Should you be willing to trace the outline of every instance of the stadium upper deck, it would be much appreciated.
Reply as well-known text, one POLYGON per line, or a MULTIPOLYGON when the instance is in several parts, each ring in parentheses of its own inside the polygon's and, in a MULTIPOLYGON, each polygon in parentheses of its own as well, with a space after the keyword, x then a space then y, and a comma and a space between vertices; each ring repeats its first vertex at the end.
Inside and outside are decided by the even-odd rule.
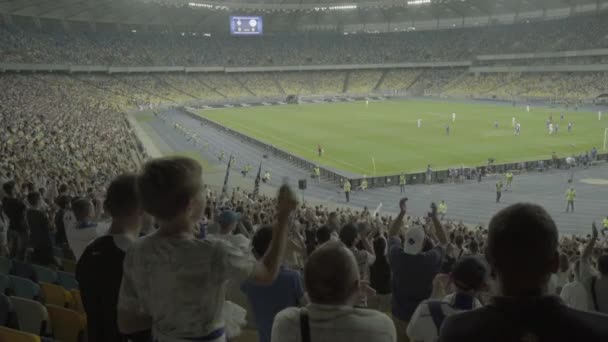
POLYGON ((0 62, 11 63, 46 63, 80 65, 161 66, 244 66, 351 64, 445 61, 466 61, 474 59, 476 55, 527 52, 540 52, 608 48, 608 13, 598 13, 591 15, 577 16, 564 19, 513 25, 490 26, 444 30, 374 34, 310 33, 292 33, 243 38, 239 37, 208 35, 194 33, 94 32, 22 29, 17 26, 10 26, 0 29, 0 62))

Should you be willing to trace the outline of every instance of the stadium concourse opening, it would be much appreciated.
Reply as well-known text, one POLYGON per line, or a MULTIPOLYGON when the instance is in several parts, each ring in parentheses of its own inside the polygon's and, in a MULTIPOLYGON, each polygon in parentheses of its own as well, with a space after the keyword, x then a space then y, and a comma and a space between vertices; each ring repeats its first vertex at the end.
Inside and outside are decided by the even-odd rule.
POLYGON ((273 342, 536 341, 541 342, 608 341, 608 116, 608 2, 601 0, 399 1, 375 0, 343 2, 280 0, 243 1, 141 0, 117 1, 23 0, 0 3, 0 341, 125 342, 273 342))

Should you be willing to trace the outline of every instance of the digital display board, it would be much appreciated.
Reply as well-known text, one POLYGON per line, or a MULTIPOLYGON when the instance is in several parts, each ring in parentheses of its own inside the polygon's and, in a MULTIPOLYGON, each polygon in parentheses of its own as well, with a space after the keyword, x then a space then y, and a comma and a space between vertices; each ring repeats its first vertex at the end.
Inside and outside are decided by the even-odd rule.
POLYGON ((261 35, 263 32, 263 22, 262 17, 258 16, 230 16, 230 31, 232 35, 261 35))

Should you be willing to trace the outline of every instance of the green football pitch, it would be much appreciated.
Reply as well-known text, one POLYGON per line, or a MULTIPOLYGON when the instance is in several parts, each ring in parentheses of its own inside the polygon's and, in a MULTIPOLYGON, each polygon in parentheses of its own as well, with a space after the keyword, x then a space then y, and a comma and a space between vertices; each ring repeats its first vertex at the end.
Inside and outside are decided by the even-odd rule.
POLYGON ((430 163, 434 169, 453 167, 486 165, 488 158, 494 158, 497 164, 550 158, 553 150, 561 157, 588 150, 593 147, 602 148, 604 131, 608 126, 608 115, 604 114, 602 121, 598 121, 597 113, 566 111, 564 120, 559 119, 563 108, 532 107, 530 112, 520 106, 423 100, 390 101, 370 102, 368 106, 363 102, 311 104, 234 108, 200 111, 200 115, 245 134, 286 150, 320 164, 358 174, 377 175, 422 171, 430 163), (558 134, 549 135, 545 121, 551 116, 559 126, 558 134), (515 136, 512 125, 512 116, 521 124, 521 136, 515 136), (324 155, 318 158, 317 151, 318 143, 324 148, 324 155), (569 120, 574 124, 571 134, 566 131, 569 120), (422 128, 417 127, 417 119, 422 119, 422 128), (446 135, 446 127, 449 123, 451 134, 446 135), (456 113, 456 120, 452 123, 452 113, 456 113), (499 128, 493 128, 496 120, 499 124, 499 128))

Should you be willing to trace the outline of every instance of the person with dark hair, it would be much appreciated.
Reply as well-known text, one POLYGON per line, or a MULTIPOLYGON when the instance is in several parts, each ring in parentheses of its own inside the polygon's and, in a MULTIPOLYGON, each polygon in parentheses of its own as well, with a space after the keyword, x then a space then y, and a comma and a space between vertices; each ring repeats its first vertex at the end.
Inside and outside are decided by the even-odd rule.
POLYGON ((53 244, 51 234, 52 236, 50 221, 46 213, 42 208, 40 192, 30 192, 27 196, 29 207, 26 212, 26 218, 30 233, 30 245, 33 247, 32 262, 46 266, 57 264, 53 254, 53 244))
POLYGON ((383 312, 387 312, 390 308, 391 280, 391 271, 387 256, 387 240, 382 236, 378 236, 373 242, 374 253, 376 257, 374 262, 370 267, 370 286, 376 291, 376 295, 373 301, 377 302, 377 309, 383 312))
POLYGON ((592 234, 583 251, 580 263, 580 279, 586 289, 588 302, 588 308, 592 311, 608 314, 608 254, 600 255, 597 260, 597 272, 593 268, 593 264, 591 260, 595 245, 599 235, 595 222, 592 223, 592 234))
POLYGON ((126 342, 128 338, 134 341, 149 341, 149 331, 145 331, 129 336, 121 334, 118 330, 116 314, 119 290, 123 272, 123 264, 126 251, 138 237, 141 225, 143 213, 136 186, 137 176, 128 174, 124 174, 115 178, 109 186, 103 205, 106 212, 111 215, 112 221, 107 235, 97 238, 87 246, 78 262, 76 270, 76 277, 78 281, 83 303, 87 316, 87 330, 89 342, 126 342))
POLYGON ((118 326, 123 335, 151 328, 153 338, 159 341, 197 341, 220 342, 225 341, 226 333, 223 309, 228 281, 239 285, 250 279, 261 285, 271 285, 278 275, 285 250, 289 217, 298 205, 291 189, 285 185, 280 188, 277 198, 276 215, 271 242, 264 256, 257 260, 224 240, 198 240, 195 235, 205 207, 205 200, 202 167, 196 160, 183 157, 169 157, 150 160, 144 166, 138 178, 137 185, 143 209, 155 218, 159 226, 157 232, 135 242, 126 253, 118 305, 118 326))
POLYGON ((477 240, 475 239, 473 239, 468 243, 467 248, 468 252, 464 255, 478 255, 479 253, 479 244, 477 240))
POLYGON ((70 198, 66 195, 62 195, 57 198, 56 202, 58 209, 55 213, 54 219, 55 229, 55 245, 64 247, 68 244, 66 234, 64 217, 70 209, 70 198))
POLYGON ((608 341, 608 316, 575 310, 568 307, 556 296, 547 294, 547 285, 551 274, 557 272, 559 267, 558 234, 555 222, 543 208, 534 204, 518 203, 501 210, 490 221, 486 253, 486 257, 495 273, 498 283, 499 295, 493 298, 490 305, 446 318, 440 333, 440 342, 463 341, 531 341, 548 342, 575 341, 608 341))
MULTIPOLYGON (((369 273, 370 266, 373 264, 376 258, 374 252, 368 239, 363 231, 353 224, 348 224, 341 229, 339 235, 340 241, 348 248, 349 248, 355 257, 361 278, 362 283, 369 283, 370 278, 369 273), (363 249, 359 249, 356 247, 361 242, 363 249)), ((362 292, 359 306, 363 307, 367 307, 367 296, 362 292)))
POLYGON ((482 307, 481 302, 475 297, 485 286, 489 274, 489 270, 485 263, 480 257, 468 256, 458 259, 451 269, 449 277, 455 292, 446 296, 441 300, 428 300, 424 301, 418 306, 409 323, 407 329, 407 333, 411 341, 435 342, 438 338, 441 326, 446 317, 466 311, 482 307))
POLYGON ((324 225, 315 231, 316 245, 319 246, 331 240, 331 231, 328 227, 324 225))
POLYGON ((407 199, 403 198, 399 203, 400 211, 389 232, 389 261, 392 272, 392 313, 400 342, 408 340, 406 330, 408 323, 416 308, 422 301, 430 297, 433 287, 433 280, 440 271, 443 261, 448 240, 446 233, 439 220, 437 206, 432 202, 430 217, 434 226, 439 245, 433 247, 432 242, 428 239, 424 228, 415 226, 410 228, 405 232, 403 243, 400 237, 402 225, 407 209, 406 205, 407 199))
POLYGON ((16 195, 16 184, 14 181, 10 181, 3 184, 3 188, 5 196, 2 200, 4 213, 5 213, 9 220, 8 236, 10 253, 11 257, 21 260, 25 260, 26 251, 28 243, 29 236, 26 218, 26 206, 16 195))
POLYGON ((396 342, 395 328, 389 317, 375 310, 364 309, 353 307, 358 302, 361 286, 360 278, 356 260, 351 251, 343 243, 335 242, 327 242, 315 250, 307 260, 304 271, 305 286, 310 302, 305 308, 288 308, 277 314, 273 324, 271 342, 302 342, 306 340, 302 336, 308 336, 310 341, 350 342, 355 341, 384 342, 396 342))
POLYGON ((95 212, 95 208, 92 203, 88 198, 79 198, 72 202, 73 213, 75 222, 70 222, 73 220, 64 218, 68 222, 64 222, 65 226, 66 236, 69 247, 77 260, 79 259, 87 245, 98 236, 98 223, 96 219, 98 216, 95 212))
MULTIPOLYGON (((304 302, 304 298, 303 281, 301 276, 298 272, 281 267, 277 277, 272 284, 264 286, 256 284, 249 280, 242 284, 241 289, 247 296, 252 308, 258 332, 260 342, 270 342, 272 326, 275 316, 282 310, 289 307, 296 307, 301 306, 304 302)), ((270 244, 273 234, 271 226, 262 226, 254 235, 252 241, 252 248, 254 256, 259 260, 264 256, 270 244)))

